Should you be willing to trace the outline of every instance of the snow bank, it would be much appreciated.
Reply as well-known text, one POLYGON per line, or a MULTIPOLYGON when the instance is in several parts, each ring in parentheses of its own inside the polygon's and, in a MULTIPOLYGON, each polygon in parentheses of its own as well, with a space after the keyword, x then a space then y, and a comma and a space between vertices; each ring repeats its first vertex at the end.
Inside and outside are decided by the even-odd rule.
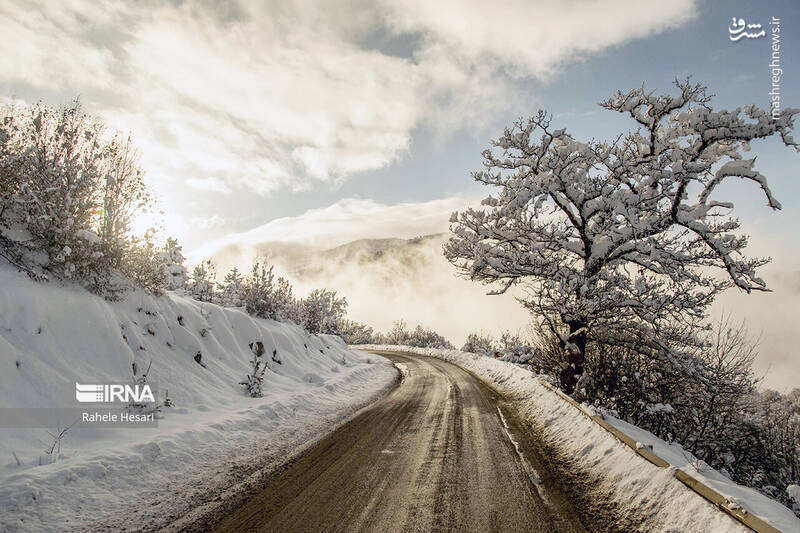
POLYGON ((55 461, 42 450, 53 442, 46 432, 57 428, 0 429, 0 531, 52 531, 84 526, 104 516, 116 517, 120 523, 113 529, 138 529, 144 524, 127 519, 162 521, 180 515, 264 464, 285 461, 298 447, 322 434, 382 393, 395 380, 396 372, 385 358, 350 351, 338 337, 310 335, 297 325, 256 319, 239 310, 199 302, 171 294, 156 298, 141 292, 129 293, 124 301, 111 303, 78 289, 35 283, 13 270, 0 267, 0 409, 76 407, 74 383, 132 382, 134 364, 139 375, 150 366, 149 379, 161 401, 167 391, 174 406, 162 408, 163 417, 155 428, 72 428, 66 433, 55 461), (265 376, 263 398, 249 398, 240 383, 248 373, 253 355, 250 344, 260 342, 269 367, 265 376))
POLYGON ((800 521, 791 510, 753 489, 738 485, 675 444, 667 443, 648 432, 611 416, 603 415, 606 421, 645 447, 653 446, 653 452, 671 464, 670 468, 659 468, 647 461, 544 385, 528 370, 513 364, 466 352, 397 346, 361 345, 359 349, 404 351, 441 358, 471 371, 514 400, 521 415, 542 428, 550 443, 567 456, 575 459, 581 470, 594 474, 603 481, 597 490, 624 509, 629 509, 646 519, 645 531, 750 531, 741 524, 689 489, 674 477, 675 468, 679 468, 726 497, 729 501, 784 532, 800 531, 800 521))

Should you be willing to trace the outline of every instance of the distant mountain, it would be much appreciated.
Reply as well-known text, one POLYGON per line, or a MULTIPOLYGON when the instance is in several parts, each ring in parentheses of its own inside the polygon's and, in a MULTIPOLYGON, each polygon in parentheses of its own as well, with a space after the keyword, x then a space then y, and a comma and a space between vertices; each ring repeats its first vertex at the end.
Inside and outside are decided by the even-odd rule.
POLYGON ((292 249, 290 254, 281 253, 284 249, 264 243, 259 247, 282 274, 291 279, 301 296, 313 288, 328 287, 347 297, 351 317, 383 331, 388 330, 396 319, 404 319, 412 326, 419 324, 434 329, 456 344, 461 344, 468 333, 483 330, 495 332, 501 328, 515 330, 525 327, 529 317, 512 295, 486 296, 487 287, 459 277, 454 268, 443 255, 442 246, 450 236, 445 232, 407 239, 399 238, 360 239, 325 250, 292 249))
POLYGON ((385 283, 401 280, 408 281, 418 280, 443 264, 442 245, 447 240, 447 235, 442 233, 417 237, 412 239, 389 238, 383 239, 361 239, 328 250, 289 257, 276 258, 290 277, 301 283, 324 278, 327 273, 339 272, 345 269, 357 268, 363 270, 362 274, 385 283))

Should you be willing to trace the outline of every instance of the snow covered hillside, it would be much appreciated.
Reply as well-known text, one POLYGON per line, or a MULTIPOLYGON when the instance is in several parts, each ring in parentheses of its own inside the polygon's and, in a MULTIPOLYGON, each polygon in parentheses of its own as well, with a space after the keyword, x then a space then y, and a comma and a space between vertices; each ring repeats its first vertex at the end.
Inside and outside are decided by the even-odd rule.
POLYGON ((244 312, 170 294, 156 298, 140 291, 127 293, 123 302, 108 302, 81 289, 36 283, 6 267, 0 268, 0 409, 77 407, 75 383, 131 382, 149 369, 148 379, 162 403, 167 392, 173 406, 163 408, 156 428, 74 427, 65 432, 58 452, 47 454, 57 427, 0 428, 0 531, 51 531, 111 522, 117 530, 160 526, 213 497, 216 490, 231 486, 260 467, 285 461, 300 447, 329 430, 382 393, 395 380, 396 370, 382 357, 349 351, 338 337, 312 335, 293 324, 253 318, 244 312), (250 371, 255 350, 267 364, 262 398, 251 398, 241 384, 250 371))
POLYGON ((784 532, 800 532, 800 521, 791 510, 753 489, 738 485, 674 443, 667 443, 648 432, 606 414, 602 416, 607 422, 654 452, 670 464, 670 468, 658 468, 645 460, 544 385, 527 369, 488 357, 459 351, 400 346, 363 345, 359 349, 402 351, 441 358, 469 370, 512 399, 521 415, 535 426, 541 428, 547 443, 571 460, 579 471, 598 482, 586 488, 592 492, 591 497, 613 502, 625 513, 630 513, 633 523, 643 520, 642 529, 648 531, 705 531, 709 532, 750 531, 744 526, 689 489, 674 477, 675 468, 679 468, 726 497, 731 507, 739 507, 784 532))

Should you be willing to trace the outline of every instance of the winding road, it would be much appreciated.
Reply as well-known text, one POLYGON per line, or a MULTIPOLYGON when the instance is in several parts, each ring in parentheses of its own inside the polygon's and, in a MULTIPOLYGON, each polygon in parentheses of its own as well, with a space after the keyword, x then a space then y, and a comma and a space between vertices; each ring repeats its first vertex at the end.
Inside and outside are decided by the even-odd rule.
POLYGON ((373 531, 378 532, 411 531, 507 531, 585 531, 572 507, 544 466, 534 442, 512 411, 505 406, 498 394, 471 374, 454 365, 433 358, 381 353, 394 361, 404 376, 398 386, 317 444, 216 525, 216 531, 279 532, 373 531))

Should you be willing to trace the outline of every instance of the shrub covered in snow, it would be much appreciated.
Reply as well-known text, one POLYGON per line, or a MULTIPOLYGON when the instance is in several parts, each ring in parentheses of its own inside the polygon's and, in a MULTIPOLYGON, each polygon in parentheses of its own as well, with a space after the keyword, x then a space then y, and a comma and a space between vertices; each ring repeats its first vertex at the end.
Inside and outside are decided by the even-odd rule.
POLYGON ((274 266, 267 267, 264 263, 255 262, 250 272, 243 282, 243 298, 246 311, 250 314, 262 318, 275 318, 275 306, 272 298, 272 294, 274 290, 274 266))
POLYGON ((518 333, 516 334, 509 331, 506 331, 501 333, 496 352, 499 354, 501 360, 521 364, 529 364, 534 361, 537 355, 537 349, 533 347, 532 343, 526 340, 518 333))
MULTIPOLYGON (((298 324, 302 324, 304 319, 302 301, 297 299, 294 294, 291 282, 287 279, 279 276, 276 281, 272 295, 274 309, 276 319, 281 320, 289 320, 298 324)), ((329 332, 325 331, 324 333, 336 333, 333 330, 329 332)))
POLYGON ((301 302, 302 316, 303 320, 302 325, 308 332, 315 333, 339 334, 340 326, 346 315, 347 303, 345 297, 338 297, 336 292, 328 289, 315 289, 301 302))
POLYGON ((225 283, 219 287, 223 292, 220 299, 223 305, 243 305, 249 314, 263 318, 279 320, 289 320, 302 325, 304 321, 304 309, 302 303, 294 296, 292 284, 284 277, 276 277, 274 273, 274 266, 256 262, 247 276, 243 278, 239 275, 237 269, 232 270, 225 278, 225 283))
POLYGON ((409 330, 406 321, 401 319, 394 322, 392 327, 386 334, 378 332, 372 335, 370 342, 378 344, 391 344, 411 346, 425 348, 437 348, 452 349, 453 345, 444 337, 435 331, 419 325, 413 330, 409 330))
POLYGON ((406 321, 402 319, 399 319, 394 322, 391 329, 387 333, 376 335, 376 339, 387 344, 395 344, 402 345, 407 344, 409 336, 408 325, 406 321))
POLYGON ((178 243, 177 239, 173 238, 167 238, 164 248, 160 255, 163 276, 166 281, 166 288, 169 290, 177 290, 185 288, 187 280, 187 271, 184 265, 185 258, 182 253, 182 248, 178 243))
POLYGON ((192 274, 187 284, 187 292, 195 299, 202 302, 215 302, 216 268, 211 259, 206 259, 194 267, 192 274))
POLYGON ((790 500, 792 510, 800 517, 800 486, 796 485, 789 485, 786 490, 788 496, 790 500))
POLYGON ((244 277, 239 271, 237 267, 234 267, 226 274, 223 282, 217 284, 217 293, 218 303, 223 306, 230 307, 238 307, 243 305, 243 297, 244 277))
POLYGON ((131 231, 135 214, 152 209, 152 200, 143 180, 143 173, 130 138, 119 135, 107 136, 103 124, 85 115, 77 101, 71 105, 57 110, 41 104, 27 105, 12 104, 2 107, 0 126, 0 256, 35 279, 55 278, 76 281, 95 293, 114 298, 127 287, 126 276, 138 285, 156 292, 164 285, 158 275, 158 250, 151 234, 136 238, 131 231))
POLYGON ((156 247, 152 234, 149 231, 143 239, 137 239, 131 244, 127 259, 121 266, 120 271, 137 286, 143 288, 154 295, 169 287, 170 279, 164 275, 165 270, 163 260, 164 252, 156 247))
POLYGON ((365 324, 346 319, 342 323, 340 329, 340 335, 345 342, 352 345, 365 344, 369 344, 373 342, 374 336, 373 328, 365 324))
POLYGON ((796 388, 787 394, 781 394, 775 391, 767 391, 760 393, 757 397, 755 413, 751 418, 753 424, 758 430, 754 437, 763 445, 763 452, 770 460, 766 468, 758 468, 752 473, 753 485, 792 508, 800 517, 800 493, 797 488, 800 483, 800 388, 796 388))
POLYGON ((431 329, 424 328, 420 325, 417 325, 415 329, 410 333, 407 342, 408 346, 448 349, 454 349, 454 346, 450 342, 437 332, 431 329))
POLYGON ((263 393, 264 375, 267 368, 267 364, 265 360, 261 359, 258 355, 254 353, 251 363, 251 371, 240 384, 244 386, 248 393, 252 397, 262 397, 263 393))
POLYGON ((465 352, 474 353, 484 355, 490 355, 494 353, 496 348, 494 339, 488 334, 482 332, 478 333, 472 333, 468 334, 465 343, 462 347, 461 350, 465 352))

